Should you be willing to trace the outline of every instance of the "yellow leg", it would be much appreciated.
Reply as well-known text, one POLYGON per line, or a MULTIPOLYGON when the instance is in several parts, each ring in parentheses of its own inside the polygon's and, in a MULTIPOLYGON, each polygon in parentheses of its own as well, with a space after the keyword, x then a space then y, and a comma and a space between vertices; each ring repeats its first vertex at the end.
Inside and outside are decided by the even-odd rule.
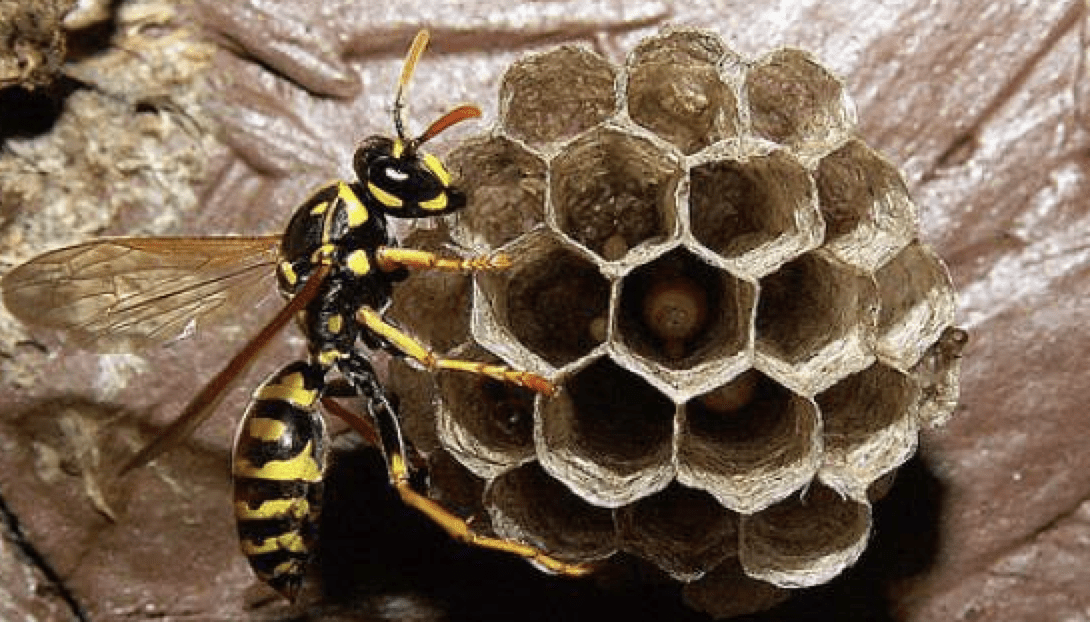
POLYGON ((405 504, 419 511, 438 525, 456 540, 481 548, 509 553, 534 562, 554 573, 575 577, 583 576, 594 570, 594 564, 565 562, 549 555, 540 549, 520 542, 485 536, 474 532, 466 521, 450 512, 442 506, 412 489, 409 482, 409 475, 404 462, 400 455, 389 455, 389 466, 392 483, 405 504))
POLYGON ((385 321, 377 312, 368 307, 362 307, 357 311, 356 319, 370 330, 390 342, 396 348, 407 356, 417 361, 431 370, 453 370, 483 375, 496 380, 527 388, 551 397, 556 391, 556 386, 541 376, 531 372, 520 370, 515 370, 505 366, 437 357, 422 344, 414 338, 385 321))
POLYGON ((434 253, 427 251, 415 249, 394 247, 381 247, 376 250, 375 254, 378 265, 382 271, 391 271, 402 267, 413 269, 429 269, 459 272, 465 272, 487 270, 502 270, 511 266, 511 259, 504 254, 473 256, 466 259, 441 257, 434 253))

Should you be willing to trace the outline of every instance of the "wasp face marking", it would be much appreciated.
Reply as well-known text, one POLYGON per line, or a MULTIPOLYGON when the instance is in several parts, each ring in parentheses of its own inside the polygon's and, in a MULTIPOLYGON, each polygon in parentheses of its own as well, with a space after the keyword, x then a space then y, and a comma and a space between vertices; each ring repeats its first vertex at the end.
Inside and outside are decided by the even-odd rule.
POLYGON ((375 208, 397 217, 414 218, 435 216, 453 212, 465 206, 466 202, 463 194, 451 186, 452 176, 435 156, 421 152, 401 141, 379 136, 366 139, 357 151, 354 161, 356 172, 375 208))

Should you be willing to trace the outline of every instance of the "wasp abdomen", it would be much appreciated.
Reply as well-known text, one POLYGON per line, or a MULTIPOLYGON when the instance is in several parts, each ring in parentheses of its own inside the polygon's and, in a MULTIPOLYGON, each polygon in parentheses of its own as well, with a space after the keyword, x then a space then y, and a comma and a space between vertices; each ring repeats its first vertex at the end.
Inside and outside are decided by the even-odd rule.
POLYGON ((315 409, 323 382, 321 373, 307 363, 296 362, 275 373, 256 391, 242 423, 236 444, 233 462, 235 512, 241 547, 257 576, 290 600, 294 600, 304 577, 306 565, 315 548, 317 524, 321 507, 322 482, 327 465, 328 441, 324 420, 315 409))

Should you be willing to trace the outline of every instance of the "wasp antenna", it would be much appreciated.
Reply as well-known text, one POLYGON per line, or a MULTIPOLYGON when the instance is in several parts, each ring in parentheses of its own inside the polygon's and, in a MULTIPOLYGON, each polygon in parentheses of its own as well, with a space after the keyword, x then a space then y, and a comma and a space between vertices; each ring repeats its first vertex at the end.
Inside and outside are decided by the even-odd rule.
POLYGON ((451 110, 435 121, 417 138, 413 142, 414 146, 418 146, 455 124, 469 119, 482 117, 481 109, 473 105, 462 105, 451 110))
POLYGON ((407 88, 417 63, 429 41, 429 32, 424 28, 418 32, 414 39, 406 56, 398 82, 394 105, 394 123, 399 138, 404 142, 408 142, 407 135, 405 129, 406 124, 405 113, 405 100, 407 88))

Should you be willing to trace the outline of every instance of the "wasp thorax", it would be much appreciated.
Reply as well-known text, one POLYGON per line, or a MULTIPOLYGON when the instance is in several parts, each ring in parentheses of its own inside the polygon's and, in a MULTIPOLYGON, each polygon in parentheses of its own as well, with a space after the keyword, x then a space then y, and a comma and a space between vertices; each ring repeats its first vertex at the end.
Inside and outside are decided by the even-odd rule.
POLYGON ((499 125, 451 154, 473 206, 452 229, 452 238, 480 254, 501 251, 513 258, 511 269, 475 275, 468 341, 456 350, 487 351, 513 366, 543 372, 563 385, 558 395, 529 402, 443 382, 438 426, 428 408, 404 414, 437 430, 435 487, 444 491, 453 464, 483 490, 479 503, 497 533, 540 545, 561 558, 585 561, 638 556, 683 583, 689 604, 721 617, 772 606, 791 589, 826 582, 856 560, 867 542, 872 520, 871 492, 914 453, 920 427, 945 420, 955 407, 962 334, 952 327, 955 299, 947 268, 918 238, 915 209, 898 170, 856 137, 855 116, 841 81, 805 53, 782 49, 750 62, 704 31, 671 30, 641 42, 622 68, 588 51, 564 48, 519 61, 504 76, 499 125))

